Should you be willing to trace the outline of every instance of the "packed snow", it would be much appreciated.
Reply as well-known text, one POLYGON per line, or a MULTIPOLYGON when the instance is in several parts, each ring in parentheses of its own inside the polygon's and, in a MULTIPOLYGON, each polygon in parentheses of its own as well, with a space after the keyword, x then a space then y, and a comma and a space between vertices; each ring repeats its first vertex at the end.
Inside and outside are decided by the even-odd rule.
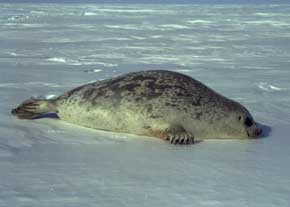
POLYGON ((0 4, 0 186, 0 207, 34 207, 126 206, 149 206, 250 207, 290 206, 290 127, 290 5, 227 5, 154 5, 130 4, 126 5, 92 4, 0 4), (201 81, 222 94, 235 100, 246 106, 263 128, 263 138, 252 140, 209 140, 190 146, 175 146, 154 138, 92 130, 63 122, 53 115, 48 118, 33 120, 18 120, 10 114, 11 109, 24 100, 33 97, 51 98, 77 86, 98 80, 106 79, 130 72, 151 69, 163 69, 181 72, 201 81))

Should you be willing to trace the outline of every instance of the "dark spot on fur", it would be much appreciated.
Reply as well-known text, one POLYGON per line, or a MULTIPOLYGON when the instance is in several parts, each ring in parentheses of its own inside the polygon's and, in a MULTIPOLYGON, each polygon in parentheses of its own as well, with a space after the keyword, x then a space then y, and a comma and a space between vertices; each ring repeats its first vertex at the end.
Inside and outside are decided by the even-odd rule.
POLYGON ((166 106, 175 107, 180 106, 178 104, 173 102, 174 103, 166 102, 165 104, 166 106))
POLYGON ((154 90, 158 89, 162 91, 163 91, 170 86, 166 85, 164 85, 158 84, 152 81, 153 82, 148 82, 146 83, 146 87, 152 90, 154 90))
POLYGON ((200 106, 203 104, 201 103, 202 97, 199 95, 195 95, 192 100, 191 103, 193 106, 200 106))
POLYGON ((153 109, 153 106, 152 105, 148 105, 147 108, 147 113, 151 113, 153 109))
POLYGON ((200 119, 203 114, 202 112, 198 112, 196 113, 194 118, 198 120, 200 120, 200 119))
POLYGON ((185 93, 178 92, 175 94, 180 97, 185 95, 183 94, 185 93))
POLYGON ((151 129, 151 127, 149 126, 143 126, 144 129, 151 129))
POLYGON ((162 94, 161 92, 152 91, 152 92, 147 95, 146 97, 148 100, 152 100, 152 99, 160 97, 162 94))
POLYGON ((99 98, 100 97, 104 97, 106 93, 106 91, 104 90, 97 90, 94 92, 96 92, 94 97, 93 100, 95 100, 99 98))
POLYGON ((85 91, 84 90, 83 97, 83 98, 88 99, 90 99, 93 94, 94 94, 95 90, 96 89, 93 88, 89 89, 85 91))
POLYGON ((146 80, 155 81, 158 79, 156 77, 150 76, 146 76, 146 74, 144 75, 137 75, 135 76, 130 80, 135 81, 145 81, 146 80))
POLYGON ((149 117, 155 119, 159 118, 163 118, 163 116, 159 115, 152 115, 149 117))
POLYGON ((140 97, 136 97, 135 100, 137 102, 141 101, 143 99, 140 97))
POLYGON ((120 87, 119 88, 118 90, 124 91, 122 90, 127 90, 132 92, 136 90, 136 88, 140 87, 140 84, 130 83, 125 85, 124 85, 120 87))

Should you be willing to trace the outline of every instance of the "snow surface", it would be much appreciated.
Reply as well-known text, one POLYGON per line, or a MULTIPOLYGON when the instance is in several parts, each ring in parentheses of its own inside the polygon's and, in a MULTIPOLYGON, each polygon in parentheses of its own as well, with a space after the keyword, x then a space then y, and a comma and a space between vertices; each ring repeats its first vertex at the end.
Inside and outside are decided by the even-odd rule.
POLYGON ((0 206, 58 207, 101 206, 168 206, 263 207, 290 206, 290 139, 289 135, 290 113, 290 5, 110 5, 50 4, 0 4, 0 206), (148 69, 164 69, 178 71, 189 75, 203 82, 223 94, 244 104, 252 113, 257 121, 263 125, 264 133, 263 138, 255 140, 209 140, 190 146, 174 146, 157 139, 92 130, 65 123, 55 118, 30 121, 18 120, 10 114, 10 110, 22 101, 32 96, 50 98, 82 84, 111 77, 128 72, 148 69))

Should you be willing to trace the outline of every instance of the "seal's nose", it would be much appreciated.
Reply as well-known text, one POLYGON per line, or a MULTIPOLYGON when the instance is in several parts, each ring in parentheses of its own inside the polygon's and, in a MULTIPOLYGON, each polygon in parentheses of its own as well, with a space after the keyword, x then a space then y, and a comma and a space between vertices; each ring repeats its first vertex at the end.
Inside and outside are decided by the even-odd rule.
POLYGON ((17 113, 17 109, 15 108, 16 109, 12 109, 11 112, 12 115, 16 115, 17 113))
POLYGON ((251 138, 258 138, 262 133, 262 129, 257 127, 257 128, 248 129, 248 137, 251 138))
POLYGON ((256 136, 257 137, 261 135, 262 133, 262 129, 260 128, 256 128, 255 132, 254 133, 256 136))

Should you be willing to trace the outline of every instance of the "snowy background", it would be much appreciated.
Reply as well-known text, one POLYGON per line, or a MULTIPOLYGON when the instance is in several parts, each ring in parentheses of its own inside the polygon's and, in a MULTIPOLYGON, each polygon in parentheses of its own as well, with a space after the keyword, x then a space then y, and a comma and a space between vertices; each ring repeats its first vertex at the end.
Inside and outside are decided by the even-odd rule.
POLYGON ((120 5, 42 4, 0 4, 0 10, 0 207, 7 207, 49 207, 53 206, 64 207, 94 206, 107 207, 147 206, 250 207, 290 206, 290 128, 290 5, 245 5, 158 5, 124 4, 120 5), (86 83, 134 71, 151 69, 162 69, 178 71, 196 78, 224 95, 240 102, 248 108, 259 123, 263 124, 264 132, 263 138, 255 140, 210 140, 191 146, 173 146, 158 139, 98 131, 68 124, 56 119, 43 119, 31 121, 18 120, 10 114, 11 109, 24 100, 32 96, 49 98, 86 83))

